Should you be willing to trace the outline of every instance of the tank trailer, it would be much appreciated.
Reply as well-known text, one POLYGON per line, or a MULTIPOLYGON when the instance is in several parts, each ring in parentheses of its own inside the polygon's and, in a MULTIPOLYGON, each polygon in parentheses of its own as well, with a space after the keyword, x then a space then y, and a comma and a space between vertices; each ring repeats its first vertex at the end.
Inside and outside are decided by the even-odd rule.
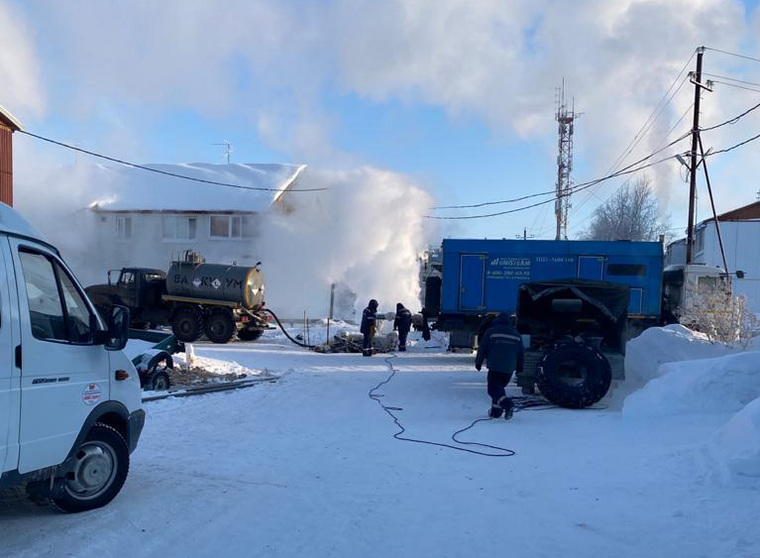
POLYGON ((198 254, 188 251, 181 260, 173 261, 167 273, 157 269, 131 267, 108 271, 108 284, 90 286, 85 290, 101 313, 107 313, 109 308, 115 305, 123 305, 130 309, 132 327, 140 328, 170 325, 176 338, 183 342, 193 342, 203 334, 213 343, 227 343, 237 334, 238 338, 245 341, 258 339, 269 326, 264 309, 264 279, 258 265, 251 267, 208 263, 198 254), (114 273, 118 273, 118 280, 111 280, 114 273))

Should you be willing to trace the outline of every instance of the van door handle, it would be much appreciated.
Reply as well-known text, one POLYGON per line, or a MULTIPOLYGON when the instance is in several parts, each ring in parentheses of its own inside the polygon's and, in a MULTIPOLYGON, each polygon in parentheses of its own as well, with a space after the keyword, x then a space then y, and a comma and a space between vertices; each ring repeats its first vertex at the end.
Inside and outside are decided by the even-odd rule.
POLYGON ((15 348, 15 366, 19 369, 23 368, 22 367, 22 349, 21 345, 17 345, 15 348))

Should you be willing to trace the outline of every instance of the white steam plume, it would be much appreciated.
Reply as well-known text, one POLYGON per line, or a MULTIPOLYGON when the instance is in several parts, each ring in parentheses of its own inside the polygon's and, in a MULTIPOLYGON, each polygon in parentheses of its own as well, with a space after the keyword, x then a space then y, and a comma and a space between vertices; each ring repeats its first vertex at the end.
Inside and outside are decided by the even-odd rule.
POLYGON ((308 169, 299 184, 329 187, 328 191, 313 195, 291 195, 287 202, 293 206, 289 214, 271 214, 265 222, 260 243, 268 292, 268 305, 281 315, 300 316, 305 311, 312 316, 325 316, 328 310, 331 283, 341 284, 357 294, 356 309, 360 312, 371 297, 379 300, 381 311, 393 311, 398 301, 414 311, 419 309, 418 257, 427 246, 428 233, 423 224, 423 215, 432 202, 429 195, 402 175, 369 167, 343 172, 308 169))

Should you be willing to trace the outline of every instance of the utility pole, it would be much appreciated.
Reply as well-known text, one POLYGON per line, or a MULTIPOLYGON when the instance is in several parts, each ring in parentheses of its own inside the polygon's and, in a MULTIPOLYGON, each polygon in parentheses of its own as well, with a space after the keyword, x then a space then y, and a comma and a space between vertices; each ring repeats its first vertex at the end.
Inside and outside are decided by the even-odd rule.
POLYGON ((686 265, 693 263, 693 250, 694 222, 696 202, 696 185, 697 167, 698 163, 697 158, 697 151, 699 143, 699 124, 701 92, 702 62, 705 48, 702 46, 697 49, 697 53, 696 72, 692 74, 691 80, 695 86, 694 108, 692 134, 692 143, 690 155, 690 179, 689 198, 688 221, 687 239, 686 248, 686 265))
POLYGON ((559 152, 557 160, 558 170, 556 188, 555 214, 557 223, 556 234, 556 240, 567 239, 567 229, 570 204, 573 139, 574 120, 579 115, 574 112, 574 105, 568 110, 565 99, 564 82, 563 78, 562 87, 557 91, 555 119, 558 123, 558 148, 559 152))
POLYGON ((527 234, 527 227, 524 227, 524 231, 523 235, 516 235, 516 238, 526 240, 530 238, 531 239, 535 238, 535 235, 532 234, 530 235, 527 234))

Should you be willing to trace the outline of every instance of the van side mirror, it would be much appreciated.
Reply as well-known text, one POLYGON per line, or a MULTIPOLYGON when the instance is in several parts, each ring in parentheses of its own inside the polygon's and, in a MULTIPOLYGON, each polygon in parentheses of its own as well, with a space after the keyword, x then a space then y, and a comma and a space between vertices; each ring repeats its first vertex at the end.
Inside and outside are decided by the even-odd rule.
POLYGON ((105 348, 110 351, 117 351, 121 350, 125 347, 127 342, 130 322, 130 316, 129 309, 124 306, 116 305, 110 308, 110 313, 107 317, 108 330, 105 342, 105 348))

